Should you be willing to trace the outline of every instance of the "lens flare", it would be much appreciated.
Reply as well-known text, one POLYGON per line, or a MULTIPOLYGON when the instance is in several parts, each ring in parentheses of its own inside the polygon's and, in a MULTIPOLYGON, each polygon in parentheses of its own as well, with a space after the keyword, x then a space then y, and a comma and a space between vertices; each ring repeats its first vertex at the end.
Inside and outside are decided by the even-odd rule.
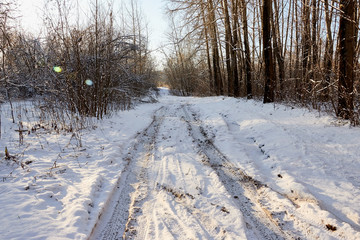
POLYGON ((85 84, 89 86, 92 86, 93 85, 93 81, 89 79, 87 79, 86 81, 85 79, 85 84))
POLYGON ((62 68, 59 66, 55 66, 54 65, 53 70, 58 73, 62 72, 62 68))

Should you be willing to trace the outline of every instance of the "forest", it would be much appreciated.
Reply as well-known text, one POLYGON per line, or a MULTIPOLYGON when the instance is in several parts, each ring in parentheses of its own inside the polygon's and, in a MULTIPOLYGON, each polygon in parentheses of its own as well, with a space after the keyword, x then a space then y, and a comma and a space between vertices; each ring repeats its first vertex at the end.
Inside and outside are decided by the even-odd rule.
POLYGON ((358 123, 358 119, 359 57, 358 29, 359 23, 359 1, 299 0, 274 1, 266 0, 252 1, 238 0, 197 0, 189 1, 171 0, 169 7, 169 14, 171 21, 171 37, 173 48, 167 59, 165 71, 172 89, 177 89, 180 95, 222 95, 251 98, 262 98, 264 103, 279 101, 298 103, 317 109, 331 111, 341 118, 350 119, 354 124, 358 123))
POLYGON ((0 8, 0 218, 4 220, 0 226, 0 239, 131 239, 174 240, 203 239, 339 239, 360 240, 360 124, 359 7, 360 2, 353 0, 69 0, 42 0, 30 2, 44 3, 39 10, 42 23, 36 31, 23 27, 20 7, 29 0, 1 0, 0 8), (154 45, 150 23, 158 13, 154 6, 161 6, 169 25, 164 31, 166 38, 154 45))
MULTIPOLYGON (((287 102, 299 104, 320 110, 331 111, 341 118, 348 119, 355 125, 359 123, 358 77, 359 73, 359 2, 354 0, 272 0, 167 0, 166 11, 169 21, 168 41, 162 50, 165 61, 161 74, 173 93, 185 96, 192 95, 200 96, 223 95, 232 97, 259 98, 265 103, 278 102, 287 102)), ((1 58, 0 101, 7 101, 22 98, 37 97, 42 100, 41 106, 47 114, 64 116, 74 113, 84 116, 94 116, 99 119, 117 109, 128 109, 134 101, 147 94, 150 89, 161 83, 154 59, 149 50, 147 25, 137 1, 133 0, 119 12, 114 10, 115 2, 91 1, 85 20, 81 20, 76 1, 47 0, 43 12, 44 31, 38 37, 17 27, 15 23, 18 17, 16 1, 1 1, 0 6, 0 44, 1 58)))
POLYGON ((39 107, 45 115, 57 122, 76 116, 101 118, 115 110, 124 110, 129 108, 135 100, 145 95, 153 86, 154 66, 148 51, 148 43, 139 9, 135 1, 122 9, 123 13, 116 17, 113 12, 114 6, 109 2, 91 1, 88 6, 89 10, 85 16, 81 17, 79 11, 80 7, 76 1, 49 0, 44 4, 43 14, 44 30, 38 37, 16 26, 16 21, 19 14, 16 1, 1 1, 0 6, 0 26, 1 30, 0 43, 1 58, 0 81, 1 89, 0 98, 1 102, 19 99, 39 99, 39 107), (119 19, 128 19, 120 22, 119 19))

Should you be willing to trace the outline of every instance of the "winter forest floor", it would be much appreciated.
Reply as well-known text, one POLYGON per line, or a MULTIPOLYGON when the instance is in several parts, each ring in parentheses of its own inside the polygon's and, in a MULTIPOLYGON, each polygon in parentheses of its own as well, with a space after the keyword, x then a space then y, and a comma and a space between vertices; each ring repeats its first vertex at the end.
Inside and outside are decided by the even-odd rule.
MULTIPOLYGON (((0 239, 238 239, 360 239, 360 129, 326 114, 275 104, 263 105, 260 101, 219 97, 198 98, 168 96, 163 88, 157 103, 139 105, 133 110, 118 113, 102 121, 94 121, 93 127, 75 133, 60 133, 44 128, 26 135, 19 146, 18 124, 11 124, 8 105, 1 107, 1 150, 6 146, 14 159, 6 160, 3 151, 0 155, 0 218, 4 220, 0 225, 0 239)), ((26 103, 17 103, 15 116, 21 116, 24 127, 31 128, 35 123, 32 119, 34 114, 27 111, 26 103)))

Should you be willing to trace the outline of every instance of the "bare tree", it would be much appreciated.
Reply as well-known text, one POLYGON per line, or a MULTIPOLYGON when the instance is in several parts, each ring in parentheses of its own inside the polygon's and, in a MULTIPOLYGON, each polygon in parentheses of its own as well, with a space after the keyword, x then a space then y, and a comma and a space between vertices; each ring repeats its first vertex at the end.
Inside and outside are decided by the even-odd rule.
POLYGON ((284 91, 285 70, 285 66, 284 57, 282 46, 282 37, 280 32, 280 28, 279 11, 280 11, 277 0, 274 0, 274 14, 272 14, 271 23, 273 36, 274 54, 276 58, 278 64, 279 80, 279 93, 280 91, 279 97, 281 98, 284 91))
POLYGON ((210 48, 208 28, 207 22, 205 14, 206 4, 202 2, 201 1, 200 9, 201 19, 203 26, 203 35, 205 36, 205 40, 206 54, 207 64, 209 76, 209 83, 210 91, 213 91, 214 87, 213 74, 211 62, 210 48))
POLYGON ((274 87, 275 82, 274 67, 273 61, 272 46, 271 30, 270 25, 272 11, 271 0, 263 0, 263 12, 262 19, 263 41, 263 52, 265 67, 265 81, 264 98, 263 103, 269 103, 274 102, 274 91, 275 85, 274 87))
POLYGON ((333 57, 333 47, 334 43, 333 42, 331 24, 332 22, 333 8, 329 9, 329 2, 328 0, 324 0, 325 8, 325 12, 326 34, 326 41, 324 59, 324 72, 323 91, 323 100, 327 101, 328 100, 329 100, 331 77, 332 73, 333 57))
POLYGON ((248 23, 247 16, 247 5, 245 1, 246 0, 240 0, 241 9, 242 13, 242 21, 244 38, 245 58, 245 65, 246 85, 246 95, 248 99, 252 99, 252 79, 251 58, 249 46, 248 26, 247 21, 248 23))
POLYGON ((216 94, 223 94, 223 88, 227 83, 228 95, 233 96, 264 96, 264 102, 273 102, 277 96, 279 100, 294 101, 316 108, 334 106, 335 111, 338 115, 349 119, 354 118, 354 113, 344 111, 358 105, 356 94, 360 86, 355 73, 359 69, 358 59, 360 55, 360 45, 357 41, 360 15, 358 1, 304 0, 275 1, 259 0, 254 1, 236 0, 227 1, 221 0, 169 0, 177 5, 176 12, 180 14, 185 12, 184 17, 177 25, 182 27, 189 26, 180 38, 191 37, 199 45, 199 50, 194 56, 203 56, 207 61, 206 76, 210 79, 208 83, 216 94), (348 9, 343 6, 351 5, 354 11, 350 13, 345 13, 348 9), (226 76, 227 81, 223 81, 222 76, 226 76), (350 45, 356 48, 349 51, 350 45), (274 95, 276 88, 279 95, 274 95), (355 68, 350 69, 351 63, 355 68))
POLYGON ((231 59, 232 57, 231 53, 232 49, 232 33, 230 19, 228 5, 227 0, 223 0, 223 12, 225 19, 225 50, 226 58, 225 60, 226 64, 227 76, 228 90, 228 94, 229 96, 233 96, 234 90, 234 82, 233 77, 234 79, 233 73, 234 73, 231 59))
POLYGON ((236 51, 237 53, 238 45, 238 36, 237 32, 238 26, 238 9, 239 5, 238 0, 232 0, 232 20, 233 18, 232 27, 232 47, 230 52, 233 71, 233 93, 234 97, 239 97, 240 95, 238 67, 238 61, 236 51))
POLYGON ((339 40, 340 38, 339 47, 340 51, 339 68, 338 96, 338 115, 345 119, 349 119, 353 120, 354 108, 354 89, 353 85, 354 81, 354 65, 355 43, 355 9, 354 11, 355 4, 355 0, 340 0, 340 9, 341 11, 339 29, 339 40))
POLYGON ((11 56, 11 50, 13 43, 13 36, 14 32, 9 22, 13 19, 12 15, 15 7, 13 3, 5 1, 0 3, 0 40, 1 62, 1 76, 0 83, 5 90, 0 96, 0 101, 5 99, 9 101, 11 108, 11 112, 13 123, 15 123, 15 119, 14 117, 12 101, 11 100, 13 96, 12 90, 17 90, 17 85, 10 80, 9 76, 12 71, 11 62, 10 60, 11 56))
POLYGON ((310 58, 311 45, 310 24, 310 0, 302 0, 302 23, 303 27, 302 32, 302 83, 303 81, 302 88, 302 101, 304 101, 308 95, 308 94, 311 90, 311 84, 310 86, 309 75, 310 71, 309 70, 311 65, 310 58))
POLYGON ((151 72, 146 62, 152 60, 147 57, 146 42, 141 34, 141 27, 137 25, 139 16, 137 11, 133 18, 132 26, 136 31, 125 33, 115 28, 113 11, 111 3, 105 8, 100 5, 97 0, 91 5, 91 17, 89 22, 83 25, 69 22, 69 16, 73 7, 72 3, 59 0, 54 0, 57 4, 57 12, 46 11, 50 14, 46 18, 46 22, 48 33, 46 40, 43 44, 46 55, 46 64, 55 67, 49 80, 45 92, 48 105, 56 103, 66 109, 84 116, 93 116, 100 119, 114 109, 126 109, 130 107, 133 99, 143 96, 151 86, 150 78, 151 72))
POLYGON ((224 92, 223 86, 223 82, 220 65, 220 57, 218 40, 217 25, 215 14, 216 9, 213 0, 207 0, 207 4, 208 20, 210 32, 211 40, 212 53, 213 71, 214 82, 215 90, 217 95, 222 95, 224 92))

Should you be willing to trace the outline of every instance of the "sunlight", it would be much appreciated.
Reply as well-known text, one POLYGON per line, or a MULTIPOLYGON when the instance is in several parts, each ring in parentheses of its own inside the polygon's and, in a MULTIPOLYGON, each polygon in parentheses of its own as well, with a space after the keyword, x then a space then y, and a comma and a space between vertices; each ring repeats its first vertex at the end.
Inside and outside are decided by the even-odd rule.
POLYGON ((54 65, 53 70, 58 73, 62 72, 62 68, 59 66, 55 66, 54 65))
POLYGON ((85 84, 89 86, 92 86, 93 85, 93 81, 89 79, 87 79, 86 81, 85 79, 85 84))

